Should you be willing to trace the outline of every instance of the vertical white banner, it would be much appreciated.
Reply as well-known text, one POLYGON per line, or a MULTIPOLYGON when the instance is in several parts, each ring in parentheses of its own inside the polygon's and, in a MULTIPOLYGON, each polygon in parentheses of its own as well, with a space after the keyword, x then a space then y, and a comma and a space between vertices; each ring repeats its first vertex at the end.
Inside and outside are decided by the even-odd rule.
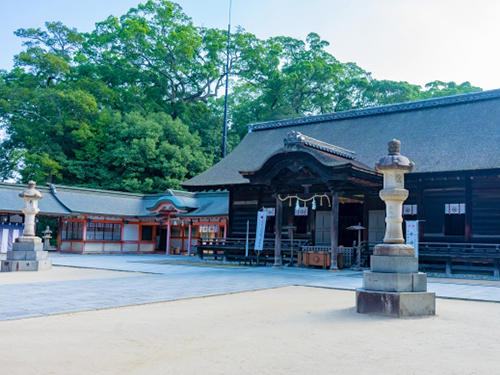
POLYGON ((418 221, 406 221, 406 244, 413 246, 415 250, 415 256, 418 257, 418 240, 419 236, 418 231, 418 221))
POLYGON ((1 242, 0 253, 7 253, 8 249, 9 241, 9 237, 10 233, 9 229, 2 229, 1 236, 1 242))
POLYGON ((257 222, 256 233, 254 250, 259 251, 263 250, 263 245, 265 230, 266 220, 267 216, 267 212, 264 210, 262 211, 258 211, 257 216, 257 222))

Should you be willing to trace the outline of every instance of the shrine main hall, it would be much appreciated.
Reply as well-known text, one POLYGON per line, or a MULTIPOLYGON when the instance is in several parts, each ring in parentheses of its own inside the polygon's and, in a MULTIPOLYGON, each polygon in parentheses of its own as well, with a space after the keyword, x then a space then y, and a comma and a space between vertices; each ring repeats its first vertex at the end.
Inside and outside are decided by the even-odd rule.
POLYGON ((401 153, 415 163, 414 172, 405 175, 405 186, 410 193, 403 207, 404 220, 418 221, 420 249, 423 256, 426 250, 443 253, 443 257, 434 259, 450 266, 453 253, 472 256, 462 264, 491 265, 497 275, 500 238, 500 153, 497 147, 500 139, 500 89, 356 110, 253 124, 248 126, 248 133, 237 147, 224 159, 205 172, 181 184, 186 190, 195 191, 229 191, 228 238, 244 238, 249 224, 250 237, 255 236, 257 211, 265 209, 268 217, 265 228, 266 239, 275 241, 278 252, 290 235, 312 246, 329 246, 336 251, 339 246, 352 246, 358 232, 346 229, 358 224, 366 228, 361 235, 365 244, 383 241, 385 206, 378 195, 382 187, 382 176, 375 171, 375 163, 387 154, 387 143, 393 139, 401 140, 401 153))

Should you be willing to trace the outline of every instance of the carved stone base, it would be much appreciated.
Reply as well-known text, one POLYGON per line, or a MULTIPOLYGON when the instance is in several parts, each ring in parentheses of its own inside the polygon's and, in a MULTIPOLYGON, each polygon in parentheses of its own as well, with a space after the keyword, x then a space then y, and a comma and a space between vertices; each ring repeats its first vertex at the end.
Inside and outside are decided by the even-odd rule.
POLYGON ((15 243, 42 243, 42 239, 40 237, 34 236, 22 236, 24 237, 19 237, 15 239, 15 243))
POLYGON ((427 292, 427 277, 425 273, 418 272, 418 259, 414 256, 415 252, 412 246, 404 244, 380 244, 375 246, 373 255, 371 259, 371 270, 363 273, 363 288, 358 289, 356 293, 356 304, 358 313, 392 316, 397 317, 429 315, 435 315, 435 293, 427 292))
POLYGON ((359 288, 356 292, 356 308, 358 313, 365 314, 369 314, 398 317, 421 316, 428 316, 435 315, 435 293, 431 292, 417 292, 403 293, 389 292, 369 291, 359 288))
POLYGON ((414 248, 410 245, 404 244, 379 244, 373 247, 373 255, 384 256, 404 256, 406 257, 411 256, 415 256, 415 252, 414 248))
POLYGON ((423 292, 427 291, 427 275, 424 273, 388 273, 365 271, 363 275, 363 288, 367 290, 393 292, 423 292))
POLYGON ((50 269, 52 268, 52 264, 50 260, 35 261, 21 260, 23 261, 9 260, 2 260, 1 263, 0 271, 3 272, 28 271, 38 271, 50 269))
POLYGON ((51 269, 52 265, 51 261, 47 259, 48 252, 43 250, 43 246, 41 238, 34 236, 18 237, 13 244, 12 251, 7 251, 7 260, 1 261, 0 272, 31 271, 38 271, 51 269))

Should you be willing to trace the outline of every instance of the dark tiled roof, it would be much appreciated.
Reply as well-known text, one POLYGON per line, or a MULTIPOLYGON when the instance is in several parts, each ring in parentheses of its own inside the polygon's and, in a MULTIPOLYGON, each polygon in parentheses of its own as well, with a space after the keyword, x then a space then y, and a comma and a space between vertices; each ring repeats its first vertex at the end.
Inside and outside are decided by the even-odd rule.
POLYGON ((54 189, 54 194, 56 198, 74 214, 87 214, 113 216, 150 216, 150 212, 146 207, 148 201, 144 195, 121 192, 92 189, 61 186, 56 186, 52 185, 54 189))
MULTIPOLYGON (((52 185, 50 187, 44 186, 35 187, 44 195, 39 202, 40 213, 57 215, 59 216, 85 214, 108 216, 135 217, 155 216, 149 210, 163 202, 170 202, 180 209, 185 209, 195 216, 227 216, 229 196, 227 192, 197 193, 169 190, 164 194, 151 194, 147 195, 113 191, 52 185), (203 215, 196 215, 200 211, 203 215)), ((23 199, 18 196, 28 185, 0 183, 0 210, 6 212, 21 212, 23 205, 23 199)))
POLYGON ((189 192, 180 191, 172 190, 167 190, 165 194, 160 196, 154 203, 152 206, 148 206, 148 211, 157 208, 160 204, 165 203, 169 203, 173 204, 176 208, 184 210, 194 209, 198 207, 197 199, 195 193, 189 192))
POLYGON ((239 172, 255 170, 282 147, 284 137, 292 130, 300 132, 306 136, 346 149, 356 151, 356 161, 371 166, 387 154, 387 143, 394 138, 399 139, 402 143, 402 153, 415 163, 415 172, 432 172, 500 168, 500 155, 495 146, 500 138, 500 89, 482 92, 426 100, 343 112, 326 115, 276 121, 251 125, 252 130, 228 156, 210 169, 196 177, 182 184, 185 188, 197 189, 249 183, 239 172))
POLYGON ((228 216, 229 208, 228 204, 229 200, 229 192, 225 191, 223 192, 197 193, 196 196, 198 208, 194 210, 184 214, 180 214, 180 216, 189 217, 196 217, 219 216, 228 216))
MULTIPOLYGON (((16 213, 21 212, 24 204, 23 199, 19 197, 19 193, 28 188, 28 185, 20 184, 0 183, 0 208, 2 211, 16 213)), ((42 186, 36 189, 42 193, 43 198, 39 200, 38 205, 41 212, 48 215, 65 215, 70 214, 70 211, 55 198, 48 187, 42 186)))

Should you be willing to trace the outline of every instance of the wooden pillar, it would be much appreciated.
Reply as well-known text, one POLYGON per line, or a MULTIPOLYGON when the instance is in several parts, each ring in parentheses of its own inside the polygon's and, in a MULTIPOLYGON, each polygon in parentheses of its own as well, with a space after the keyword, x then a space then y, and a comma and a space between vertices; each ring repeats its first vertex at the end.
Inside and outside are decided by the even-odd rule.
POLYGON ((228 217, 226 223, 227 227, 226 225, 225 237, 232 237, 232 236, 233 228, 232 230, 233 222, 233 213, 234 209, 233 208, 233 204, 234 194, 233 189, 228 189, 229 191, 229 204, 228 217))
MULTIPOLYGON (((89 219, 86 216, 83 224, 82 233, 82 253, 86 252, 85 251, 86 244, 86 240, 87 224, 89 219)), ((122 231, 121 238, 121 251, 123 251, 123 233, 122 231)), ((123 231, 123 226, 122 229, 123 231)))
POLYGON ((450 276, 452 272, 451 268, 452 264, 452 260, 451 258, 447 258, 446 261, 446 275, 450 276))
POLYGON ((60 251, 61 251, 62 237, 62 231, 64 219, 61 217, 59 217, 58 226, 57 244, 57 250, 60 251))
POLYGON ((465 242, 471 242, 472 236, 472 225, 473 203, 473 199, 472 182, 469 176, 465 176, 465 207, 466 211, 465 216, 465 242))
POLYGON ((276 226, 275 232, 276 230, 275 237, 275 254, 274 256, 275 260, 273 268, 282 268, 281 244, 282 222, 282 214, 283 212, 281 199, 280 201, 279 196, 276 192, 276 208, 275 213, 276 223, 275 228, 276 226))
POLYGON ((339 209, 339 205, 338 192, 332 190, 332 200, 331 231, 330 236, 331 234, 331 262, 330 271, 338 271, 337 257, 338 255, 338 237, 339 209))
POLYGON ((170 242, 171 224, 170 215, 168 215, 167 220, 167 225, 166 242, 166 255, 169 255, 170 247, 170 242))
POLYGON ((362 225, 368 229, 363 231, 363 241, 367 243, 368 242, 369 222, 369 205, 370 195, 369 191, 365 191, 364 195, 363 210, 363 216, 362 225))
POLYGON ((188 256, 191 256, 191 244, 192 240, 191 236, 192 228, 192 220, 189 220, 188 229, 188 256))
POLYGON ((424 227, 425 219, 424 194, 424 184, 421 179, 419 179, 417 185, 417 216, 418 224, 417 222, 419 235, 418 242, 422 241, 422 239, 425 233, 425 225, 424 227))
MULTIPOLYGON (((315 243, 316 222, 316 212, 318 211, 310 209, 312 210, 309 210, 308 218, 309 222, 309 226, 310 238, 313 244, 315 243)), ((316 203, 319 204, 319 202, 316 203)))

